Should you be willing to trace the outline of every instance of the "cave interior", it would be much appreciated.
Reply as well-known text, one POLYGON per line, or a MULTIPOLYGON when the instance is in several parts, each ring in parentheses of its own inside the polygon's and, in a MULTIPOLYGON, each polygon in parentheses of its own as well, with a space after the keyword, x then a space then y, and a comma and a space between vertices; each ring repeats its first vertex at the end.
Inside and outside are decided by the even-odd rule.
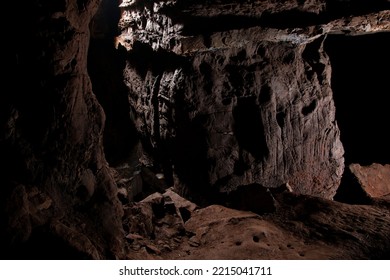
POLYGON ((4 129, 0 136, 1 170, 0 211, 0 255, 2 259, 257 259, 387 259, 390 253, 390 147, 388 96, 390 92, 390 10, 387 1, 301 1, 286 1, 278 6, 271 1, 231 1, 225 6, 218 1, 115 1, 111 0, 34 2, 22 1, 26 8, 21 12, 25 36, 14 36, 15 47, 9 73, 10 90, 1 97, 0 120, 4 129), (23 43, 27 38, 32 45, 27 47, 23 43))

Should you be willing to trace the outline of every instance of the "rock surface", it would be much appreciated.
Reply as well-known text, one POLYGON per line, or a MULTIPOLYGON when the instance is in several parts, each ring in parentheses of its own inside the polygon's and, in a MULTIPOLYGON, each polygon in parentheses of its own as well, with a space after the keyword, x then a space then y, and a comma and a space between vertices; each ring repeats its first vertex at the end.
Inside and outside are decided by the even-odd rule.
POLYGON ((386 1, 374 4, 348 3, 341 1, 284 1, 280 4, 273 1, 172 1, 152 1, 147 4, 137 1, 125 1, 121 3, 122 15, 119 25, 122 32, 118 39, 118 44, 125 47, 128 55, 124 76, 129 90, 129 100, 136 113, 136 127, 142 136, 146 153, 150 153, 153 160, 150 164, 158 165, 170 177, 176 177, 175 185, 186 197, 194 197, 200 193, 206 196, 212 196, 216 193, 233 191, 241 186, 256 183, 272 188, 288 182, 295 192, 332 199, 339 185, 344 168, 344 151, 337 124, 331 86, 331 69, 328 56, 322 47, 327 34, 365 34, 390 29, 388 10, 381 11, 386 1))
POLYGON ((390 196, 390 164, 383 165, 374 163, 374 164, 367 166, 362 166, 358 164, 350 164, 349 168, 356 178, 361 186, 364 190, 370 197, 379 198, 385 196, 390 196))
MULTIPOLYGON (((100 61, 89 61, 105 54, 95 43, 108 44, 108 34, 115 35, 110 26, 105 26, 103 8, 109 0, 28 1, 10 2, 10 10, 18 12, 17 23, 11 25, 9 65, 6 64, 4 93, 0 95, 0 251, 1 259, 298 259, 389 259, 390 206, 386 196, 366 198, 363 205, 353 205, 332 201, 344 169, 343 150, 336 121, 330 80, 331 70, 328 57, 323 47, 327 35, 332 33, 356 35, 389 30, 389 11, 384 9, 389 1, 282 1, 202 1, 198 0, 122 1, 121 34, 116 40, 120 54, 111 48, 100 61), (142 149, 137 148, 130 132, 132 119, 141 138, 142 149), (105 150, 116 165, 113 169, 106 160, 105 150)), ((373 168, 367 184, 376 184, 373 168)))
POLYGON ((12 4, 12 9, 18 13, 18 23, 11 28, 13 33, 11 59, 9 70, 10 79, 6 79, 6 86, 8 90, 1 95, 0 110, 0 123, 2 128, 0 136, 0 162, 2 167, 0 175, 1 186, 0 191, 0 252, 1 258, 44 259, 91 259, 119 258, 124 256, 122 221, 123 209, 117 197, 117 189, 104 156, 102 141, 105 119, 105 115, 92 90, 91 82, 87 70, 87 59, 89 40, 89 24, 99 5, 100 0, 78 1, 22 1, 12 4))
POLYGON ((218 205, 213 205, 203 208, 196 208, 190 212, 190 217, 178 230, 178 219, 167 219, 171 217, 168 213, 158 218, 154 215, 156 236, 152 238, 142 237, 142 241, 132 241, 134 252, 131 258, 140 259, 256 259, 313 260, 336 259, 388 259, 390 250, 390 242, 388 235, 390 228, 390 207, 389 200, 377 201, 368 205, 350 205, 314 197, 293 194, 289 192, 282 192, 274 197, 278 202, 278 206, 275 211, 266 215, 259 215, 253 212, 233 209, 218 205), (165 227, 170 229, 168 233, 160 230, 165 227))

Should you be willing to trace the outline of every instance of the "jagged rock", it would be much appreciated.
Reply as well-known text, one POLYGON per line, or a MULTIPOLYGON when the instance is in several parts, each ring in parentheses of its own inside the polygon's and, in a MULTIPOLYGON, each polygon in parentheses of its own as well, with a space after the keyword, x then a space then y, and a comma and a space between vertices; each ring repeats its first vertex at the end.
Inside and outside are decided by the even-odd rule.
POLYGON ((161 69, 159 73, 148 72, 145 77, 140 76, 135 68, 130 66, 124 71, 131 95, 129 100, 138 113, 140 133, 151 140, 157 153, 163 149, 167 162, 171 161, 180 184, 191 193, 202 192, 201 187, 206 191, 216 189, 222 192, 232 191, 241 185, 259 183, 266 187, 276 187, 287 181, 296 192, 332 198, 337 188, 343 171, 343 149, 334 117, 334 108, 329 81, 330 64, 322 50, 323 37, 306 45, 283 39, 274 41, 256 40, 257 29, 232 31, 228 38, 248 38, 238 44, 223 48, 212 48, 186 56, 181 63, 179 58, 169 69, 161 69), (168 101, 157 96, 167 96, 168 101))
MULTIPOLYGON (((131 243, 131 248, 138 251, 145 246, 148 253, 160 255, 164 252, 172 252, 177 248, 182 241, 182 237, 186 235, 184 224, 191 216, 191 211, 195 211, 195 205, 186 200, 171 190, 167 190, 164 194, 158 193, 151 194, 140 202, 135 202, 126 212, 124 222, 126 230, 129 234, 126 235, 126 239, 131 243), (187 211, 186 213, 183 209, 187 211)), ((141 255, 140 258, 145 259, 141 255)))
POLYGON ((344 168, 344 151, 336 118, 331 86, 331 70, 329 58, 323 47, 327 35, 336 33, 354 35, 372 33, 389 29, 390 12, 384 9, 385 2, 364 5, 339 1, 285 1, 281 4, 270 1, 251 2, 191 1, 167 1, 153 1, 148 4, 123 7, 123 19, 131 18, 134 22, 123 27, 118 38, 119 45, 125 47, 128 55, 124 75, 129 91, 129 101, 136 113, 136 127, 154 159, 161 164, 165 172, 173 174, 175 186, 183 196, 202 202, 202 196, 214 197, 217 193, 231 192, 241 186, 257 183, 269 188, 275 188, 288 181, 294 192, 332 199, 340 183, 344 168))
MULTIPOLYGON (((4 75, 4 93, 0 95, 0 240, 0 257, 10 259, 116 259, 241 258, 266 259, 389 258, 389 202, 384 197, 365 200, 365 205, 349 205, 296 194, 301 193, 328 198, 333 197, 343 172, 343 147, 340 141, 330 81, 331 70, 324 44, 329 34, 358 35, 390 30, 388 0, 368 1, 317 0, 297 1, 203 1, 199 0, 123 1, 121 7, 107 12, 113 1, 104 0, 34 1, 9 2, 6 10, 18 11, 18 23, 11 26, 4 75), (268 200, 275 206, 263 216, 220 206, 201 208, 177 196, 177 192, 208 204, 253 183, 269 188, 255 201, 268 200), (120 18, 121 35, 117 39, 118 52, 112 44, 117 32, 116 18, 120 18), (117 178, 113 170, 125 161, 128 165, 117 178), (136 142, 140 136, 143 151, 133 151, 136 142), (292 191, 279 191, 278 186, 287 182, 292 191), (118 186, 123 189, 124 206, 118 198, 118 186), (138 164, 147 168, 135 174, 138 164), (142 201, 146 194, 160 192, 142 201), (155 174, 164 174, 164 180, 157 178, 155 174), (112 23, 106 23, 108 13, 112 23), (133 202, 135 195, 141 202, 133 202)), ((244 195, 237 208, 248 201, 244 195)))
MULTIPOLYGON (((187 52, 189 46, 193 50, 205 50, 210 47, 210 35, 216 32, 223 31, 244 29, 255 26, 262 26, 283 29, 291 28, 297 39, 300 33, 305 33, 305 28, 317 25, 321 33, 336 32, 357 34, 389 29, 389 13, 386 8, 386 0, 377 1, 373 3, 368 1, 353 2, 320 0, 316 1, 284 1, 283 4, 272 1, 241 2, 234 0, 228 2, 224 1, 194 1, 172 0, 170 1, 152 1, 148 4, 130 5, 121 5, 122 11, 122 17, 119 23, 121 34, 117 38, 118 42, 130 50, 139 42, 151 46, 154 50, 163 49, 180 54, 187 52), (351 20, 350 15, 357 15, 351 20)), ((291 29, 287 32, 291 34, 291 29)))
POLYGON ((358 181, 361 187, 370 197, 378 198, 390 195, 390 164, 385 164, 385 165, 374 163, 368 166, 363 166, 359 164, 353 164, 349 165, 349 168, 358 181))
POLYGON ((129 233, 131 234, 126 235, 126 238, 130 240, 141 240, 145 238, 140 235, 136 234, 129 233))
POLYGON ((127 201, 134 201, 136 197, 142 196, 143 187, 144 183, 141 175, 141 171, 133 168, 126 164, 112 169, 112 171, 114 174, 115 181, 119 189, 121 188, 125 189, 127 193, 126 198, 127 201))
POLYGON ((133 234, 138 234, 147 238, 151 238, 154 234, 154 221, 153 223, 154 215, 152 205, 151 203, 136 203, 136 204, 126 209, 125 214, 123 218, 123 223, 126 227, 126 232, 133 234))
POLYGON ((190 216, 192 212, 198 209, 198 205, 182 197, 173 190, 173 188, 169 188, 163 193, 164 197, 170 197, 174 204, 181 214, 182 217, 185 222, 186 218, 182 216, 190 216))

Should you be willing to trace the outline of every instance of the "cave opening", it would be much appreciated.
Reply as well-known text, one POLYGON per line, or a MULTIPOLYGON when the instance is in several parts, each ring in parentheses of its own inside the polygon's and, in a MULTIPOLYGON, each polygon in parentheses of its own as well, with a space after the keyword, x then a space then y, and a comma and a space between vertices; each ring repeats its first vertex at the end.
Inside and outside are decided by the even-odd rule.
POLYGON ((93 90, 98 100, 104 111, 106 117, 103 138, 103 144, 106 158, 111 166, 117 166, 122 164, 131 158, 138 141, 138 136, 132 118, 132 114, 127 95, 127 89, 124 83, 123 72, 126 61, 123 53, 117 50, 115 44, 115 38, 118 34, 118 23, 121 13, 117 1, 103 0, 99 8, 90 24, 90 31, 91 35, 88 52, 88 72, 91 79, 93 90))
POLYGON ((369 165, 373 163, 385 164, 390 163, 390 138, 389 129, 390 113, 388 99, 390 92, 390 72, 389 68, 390 62, 390 33, 385 32, 371 34, 350 36, 342 35, 328 35, 325 44, 325 50, 329 56, 332 68, 331 82, 336 110, 336 118, 340 131, 340 136, 345 152, 345 164, 357 163, 361 165, 369 165))
POLYGON ((334 198, 337 201, 355 204, 368 204, 370 200, 349 168, 349 164, 356 163, 365 167, 374 163, 385 164, 390 163, 390 136, 388 131, 390 116, 388 97, 390 93, 390 71, 388 67, 390 60, 390 33, 383 32, 371 34, 349 36, 343 35, 329 35, 325 43, 325 50, 329 56, 332 68, 331 82, 336 110, 336 118, 340 131, 340 138, 343 144, 345 153, 344 155, 346 168, 341 179, 340 185, 334 198))

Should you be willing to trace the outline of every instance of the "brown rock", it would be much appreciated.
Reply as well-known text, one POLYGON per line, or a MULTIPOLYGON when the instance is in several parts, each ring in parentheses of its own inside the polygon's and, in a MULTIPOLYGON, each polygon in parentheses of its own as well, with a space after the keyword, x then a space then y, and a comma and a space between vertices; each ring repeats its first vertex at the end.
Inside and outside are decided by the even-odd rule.
POLYGON ((0 236, 0 258, 31 259, 85 259, 228 258, 369 259, 389 257, 389 215, 387 166, 352 167, 355 177, 368 194, 381 199, 364 200, 367 205, 349 205, 319 198, 333 199, 344 170, 343 147, 340 139, 332 93, 330 60, 323 46, 328 34, 360 35, 390 30, 388 1, 332 1, 318 0, 296 1, 206 1, 200 0, 124 1, 117 13, 122 34, 117 38, 119 56, 114 48, 97 51, 99 43, 111 44, 117 32, 115 24, 110 28, 104 18, 108 0, 31 1, 22 0, 8 3, 6 10, 18 11, 17 24, 11 25, 9 58, 4 66, 4 93, 0 95, 0 236), (199 202, 221 201, 227 193, 236 192, 238 201, 235 206, 268 213, 264 216, 214 205, 202 209, 166 190, 174 182, 175 191, 199 202), (255 193, 252 202, 242 190, 256 183, 273 190, 287 181, 292 192, 277 192, 275 200, 266 192, 255 193), (116 181, 108 162, 120 162, 129 159, 127 174, 116 181), (142 142, 142 158, 131 151, 135 142, 130 131, 133 120, 142 142), (119 203, 117 182, 128 191, 126 205, 119 203), (139 203, 130 201, 145 190, 149 187, 147 194, 161 192, 139 203), (279 206, 267 211, 261 209, 269 197, 273 206, 276 199, 279 206), (147 165, 133 182, 135 163, 147 165), (134 239, 131 248, 126 241, 129 232, 134 239), (99 66, 105 70, 100 73, 93 71, 99 66), (155 174, 164 174, 164 183, 155 174))
POLYGON ((113 180, 108 171, 108 165, 105 159, 102 145, 105 115, 93 92, 87 69, 87 63, 89 39, 89 24, 100 3, 98 0, 90 1, 68 1, 55 4, 44 1, 22 1, 11 5, 10 10, 19 10, 18 24, 9 34, 18 34, 23 25, 23 36, 13 36, 12 50, 6 87, 11 89, 1 97, 0 108, 0 126, 6 130, 0 134, 0 166, 7 166, 0 174, 2 188, 0 196, 1 235, 0 242, 2 257, 55 259, 60 258, 94 258, 123 257, 123 236, 121 218, 123 210, 116 196, 117 191, 113 180), (2 229, 18 229, 14 234, 15 238, 4 234, 2 229), (6 222, 3 217, 13 218, 6 222), (13 207, 6 206, 9 202, 13 207), (62 252, 55 248, 62 248, 62 252))
POLYGON ((153 237, 154 231, 154 226, 153 222, 154 216, 153 211, 152 204, 146 203, 137 203, 130 208, 127 212, 127 214, 125 217, 125 223, 128 229, 126 230, 130 233, 138 234, 147 238, 153 237))
POLYGON ((166 196, 170 197, 173 202, 178 209, 184 208, 190 212, 192 212, 198 208, 198 206, 194 203, 182 197, 178 194, 171 188, 169 188, 164 192, 163 196, 166 197, 166 196))
POLYGON ((308 196, 303 196, 287 193, 279 197, 283 206, 274 213, 266 216, 260 216, 250 212, 231 209, 218 205, 214 205, 195 211, 192 217, 185 224, 187 230, 195 234, 189 240, 188 244, 183 242, 179 248, 173 252, 168 252, 162 257, 170 259, 336 259, 349 259, 384 258, 388 257, 388 232, 390 228, 390 219, 389 210, 381 206, 354 206, 308 196), (187 250, 191 254, 184 254, 187 250))
POLYGON ((221 192, 229 192, 242 185, 261 183, 264 187, 274 188, 288 181, 294 191, 329 198, 333 197, 340 181, 344 166, 342 145, 339 139, 339 131, 335 122, 334 108, 329 80, 330 64, 322 48, 323 37, 312 41, 274 32, 253 28, 212 34, 211 42, 227 42, 224 47, 209 48, 202 51, 194 51, 183 57, 183 63, 179 60, 174 70, 163 70, 158 76, 149 71, 145 77, 141 77, 130 65, 125 71, 130 93, 130 102, 138 112, 139 130, 144 137, 150 139, 157 151, 163 149, 168 161, 173 161, 175 174, 178 179, 177 186, 189 197, 201 192, 196 188, 203 187, 205 192, 217 189, 221 192), (165 96, 170 100, 154 98, 158 95, 165 96), (155 95, 151 94, 150 88, 154 89, 155 95))
POLYGON ((359 183, 366 193, 370 196, 376 198, 388 196, 390 193, 390 164, 385 164, 385 165, 374 163, 368 166, 364 166, 357 164, 353 164, 349 165, 349 168, 353 174, 357 179, 359 183))
POLYGON ((130 240, 141 240, 145 238, 140 235, 136 234, 129 233, 131 234, 126 235, 126 238, 130 240))
POLYGON ((148 245, 145 245, 146 249, 149 253, 151 253, 159 255, 161 254, 161 251, 155 246, 150 244, 146 244, 148 245))

